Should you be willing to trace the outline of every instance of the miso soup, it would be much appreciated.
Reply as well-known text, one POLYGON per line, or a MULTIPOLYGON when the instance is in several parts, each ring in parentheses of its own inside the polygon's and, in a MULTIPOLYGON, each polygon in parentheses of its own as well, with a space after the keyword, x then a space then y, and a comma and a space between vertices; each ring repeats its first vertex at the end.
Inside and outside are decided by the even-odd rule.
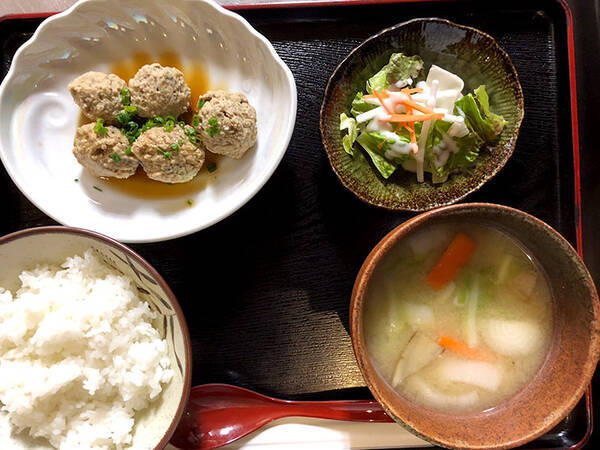
POLYGON ((374 272, 366 292, 363 323, 367 350, 377 370, 398 393, 432 409, 447 411, 474 412, 492 408, 524 387, 534 376, 545 360, 553 331, 553 305, 551 291, 544 273, 524 247, 509 235, 491 226, 457 224, 434 226, 407 237, 386 255, 374 272))

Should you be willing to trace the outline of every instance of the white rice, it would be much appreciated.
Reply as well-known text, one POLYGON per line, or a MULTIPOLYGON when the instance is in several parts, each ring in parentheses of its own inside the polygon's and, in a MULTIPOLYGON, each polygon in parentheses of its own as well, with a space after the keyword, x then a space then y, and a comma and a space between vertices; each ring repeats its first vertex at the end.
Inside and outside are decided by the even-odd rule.
POLYGON ((68 257, 62 268, 44 266, 20 273, 21 287, 14 298, 11 292, 0 287, 0 401, 17 431, 28 428, 31 436, 47 438, 54 447, 67 450, 120 448, 131 443, 135 412, 147 407, 162 391, 161 383, 168 383, 173 376, 167 350, 167 344, 151 324, 156 315, 145 302, 140 300, 132 281, 108 267, 88 249, 83 256, 68 257))

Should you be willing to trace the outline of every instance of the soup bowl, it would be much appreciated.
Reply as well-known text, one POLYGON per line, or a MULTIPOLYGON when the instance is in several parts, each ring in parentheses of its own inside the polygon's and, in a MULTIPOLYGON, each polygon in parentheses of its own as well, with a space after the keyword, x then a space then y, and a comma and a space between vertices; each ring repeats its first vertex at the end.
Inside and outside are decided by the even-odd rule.
POLYGON ((599 305, 598 296, 593 280, 578 254, 560 234, 548 225, 532 216, 513 208, 485 203, 473 203, 445 207, 419 215, 397 227, 382 239, 370 253, 359 272, 353 289, 350 308, 350 323, 353 347, 358 365, 366 383, 374 396, 396 422, 424 439, 438 445, 455 448, 505 448, 521 445, 538 437, 548 431, 564 418, 578 402, 592 378, 599 356, 599 305), (507 399, 484 411, 476 412, 448 412, 426 408, 394 390, 377 369, 369 353, 365 340, 364 312, 373 273, 389 252, 407 238, 432 226, 457 223, 488 225, 509 235, 526 248, 546 275, 553 299, 554 325, 547 354, 540 367, 526 385, 507 399))
MULTIPOLYGON (((39 265, 49 264, 54 265, 61 264, 69 257, 82 254, 88 249, 107 265, 132 281, 141 300, 145 301, 158 316, 152 321, 161 338, 166 340, 171 367, 174 373, 172 380, 163 387, 163 391, 149 407, 136 413, 131 450, 161 450, 166 446, 181 418, 190 393, 192 363, 190 338, 184 315, 174 294, 159 273, 144 259, 125 245, 98 233, 82 229, 58 226, 50 226, 23 230, 0 237, 0 286, 15 292, 20 287, 19 274, 24 270, 30 270, 39 265)), ((32 439, 26 430, 18 433, 10 426, 8 417, 5 412, 0 412, 0 441, 4 444, 1 448, 47 450, 54 448, 44 439, 32 439)))

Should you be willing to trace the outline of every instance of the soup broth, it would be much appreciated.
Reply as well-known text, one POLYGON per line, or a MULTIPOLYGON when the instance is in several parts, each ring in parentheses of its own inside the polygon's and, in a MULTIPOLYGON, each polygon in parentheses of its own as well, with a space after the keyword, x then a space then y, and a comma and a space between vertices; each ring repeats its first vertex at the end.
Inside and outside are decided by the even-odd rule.
POLYGON ((365 297, 364 332, 368 352, 377 370, 398 393, 429 408, 446 411, 474 412, 492 408, 524 387, 534 376, 546 358, 553 330, 553 312, 551 292, 544 273, 523 248, 512 237, 488 225, 438 225, 410 236, 401 242, 385 256, 374 272, 365 297))

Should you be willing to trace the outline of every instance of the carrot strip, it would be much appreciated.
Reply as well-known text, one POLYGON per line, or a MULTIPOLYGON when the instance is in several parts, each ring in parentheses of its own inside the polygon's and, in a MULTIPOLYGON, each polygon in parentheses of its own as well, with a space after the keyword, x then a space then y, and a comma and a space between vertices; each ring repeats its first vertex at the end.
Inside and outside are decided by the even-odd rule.
POLYGON ((399 91, 408 94, 415 93, 419 93, 423 92, 423 89, 421 88, 404 88, 399 91))
POLYGON ((384 98, 374 89, 373 88, 373 93, 377 98, 382 106, 388 114, 393 115, 393 111, 392 111, 386 106, 384 102, 384 98))
POLYGON ((438 261, 427 277, 427 281, 435 290, 440 290, 456 277, 458 271, 464 267, 470 259, 476 247, 475 243, 463 233, 458 233, 438 261))
POLYGON ((421 105, 411 100, 401 100, 400 103, 406 106, 410 106, 413 109, 415 109, 425 114, 431 114, 435 112, 431 109, 421 105))
POLYGON ((438 113, 432 113, 430 114, 417 114, 419 115, 414 114, 408 115, 410 114, 390 114, 390 118, 380 118, 379 121, 392 122, 419 122, 428 120, 441 119, 443 118, 444 114, 438 113))
POLYGON ((488 361, 493 360, 492 356, 478 349, 475 349, 470 347, 464 343, 451 338, 447 336, 440 336, 438 343, 441 347, 443 347, 451 351, 467 358, 488 361))
MULTIPOLYGON (((373 99, 378 98, 376 95, 372 94, 367 94, 369 95, 363 95, 362 99, 373 99)), ((380 95, 384 98, 388 98, 389 96, 387 89, 382 91, 380 91, 379 94, 380 95)))
MULTIPOLYGON (((407 130, 408 130, 411 142, 413 144, 417 145, 416 135, 414 125, 414 123, 408 123, 404 125, 407 130)), ((413 146, 413 154, 417 154, 418 152, 418 148, 413 146)))

